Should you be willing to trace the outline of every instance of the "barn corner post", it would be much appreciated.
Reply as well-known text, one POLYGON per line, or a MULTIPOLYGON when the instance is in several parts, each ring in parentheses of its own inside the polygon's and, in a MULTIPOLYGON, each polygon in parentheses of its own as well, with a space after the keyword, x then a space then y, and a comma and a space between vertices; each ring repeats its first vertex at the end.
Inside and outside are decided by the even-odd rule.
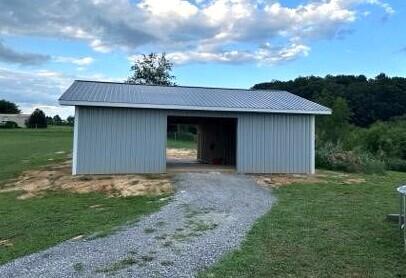
POLYGON ((310 118, 310 157, 311 161, 310 166, 310 174, 315 174, 315 134, 315 115, 311 115, 310 118))
POLYGON ((78 139, 79 119, 79 107, 77 106, 75 106, 74 125, 73 143, 72 160, 72 175, 77 175, 77 166, 78 146, 78 139))

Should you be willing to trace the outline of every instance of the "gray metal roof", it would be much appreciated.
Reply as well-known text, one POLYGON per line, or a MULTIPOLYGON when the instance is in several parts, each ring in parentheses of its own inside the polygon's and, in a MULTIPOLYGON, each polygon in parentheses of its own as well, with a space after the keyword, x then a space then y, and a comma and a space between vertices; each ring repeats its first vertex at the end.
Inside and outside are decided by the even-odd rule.
POLYGON ((78 80, 73 83, 59 99, 61 105, 94 106, 123 107, 161 109, 196 110, 209 111, 229 111, 252 112, 277 113, 322 114, 331 114, 330 109, 285 91, 276 91, 212 88, 199 87, 134 85, 122 83, 103 82, 93 81, 82 81, 78 80))

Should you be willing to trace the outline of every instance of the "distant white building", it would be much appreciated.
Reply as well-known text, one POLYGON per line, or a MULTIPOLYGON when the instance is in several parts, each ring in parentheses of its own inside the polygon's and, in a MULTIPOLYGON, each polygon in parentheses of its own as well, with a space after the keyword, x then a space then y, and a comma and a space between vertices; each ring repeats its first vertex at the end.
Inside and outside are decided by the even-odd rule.
POLYGON ((25 121, 31 116, 28 114, 0 114, 0 123, 2 122, 11 121, 17 123, 18 126, 21 127, 25 127, 25 121))

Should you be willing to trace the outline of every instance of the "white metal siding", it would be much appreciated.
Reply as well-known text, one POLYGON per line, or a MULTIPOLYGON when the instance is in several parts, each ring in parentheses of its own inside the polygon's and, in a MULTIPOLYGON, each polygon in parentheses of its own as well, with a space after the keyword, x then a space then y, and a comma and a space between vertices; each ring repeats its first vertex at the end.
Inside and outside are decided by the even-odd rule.
POLYGON ((237 171, 244 173, 314 173, 314 115, 294 115, 272 114, 265 114, 245 113, 238 116, 237 141, 237 171))
POLYGON ((145 109, 117 108, 89 107, 77 107, 75 126, 74 167, 73 173, 79 174, 92 173, 98 174, 113 173, 149 173, 166 171, 166 162, 165 157, 167 116, 228 117, 237 119, 237 171, 241 173, 314 173, 314 115, 298 115, 276 114, 184 111, 145 109))
POLYGON ((166 114, 159 110, 149 110, 114 108, 82 107, 77 107, 79 117, 77 122, 75 122, 76 127, 75 131, 76 141, 75 153, 73 155, 75 159, 76 167, 73 171, 74 174, 85 174, 89 173, 96 174, 119 173, 147 173, 164 172, 166 165, 165 157, 166 137, 166 114))

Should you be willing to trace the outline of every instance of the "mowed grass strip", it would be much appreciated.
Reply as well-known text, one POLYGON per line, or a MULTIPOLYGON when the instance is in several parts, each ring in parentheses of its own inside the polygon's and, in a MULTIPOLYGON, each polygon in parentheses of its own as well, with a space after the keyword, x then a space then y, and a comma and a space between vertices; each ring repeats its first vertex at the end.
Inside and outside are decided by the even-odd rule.
POLYGON ((175 148, 192 149, 196 149, 197 147, 197 143, 191 140, 190 141, 186 140, 182 140, 176 139, 176 140, 172 138, 168 138, 167 141, 167 147, 170 148, 175 148))
POLYGON ((0 265, 12 259, 44 249, 65 240, 82 235, 85 237, 95 234, 95 238, 115 230, 116 227, 133 222, 142 216, 155 211, 167 202, 158 200, 162 197, 151 197, 143 196, 120 198, 112 198, 99 193, 83 194, 77 194, 65 192, 50 192, 44 196, 23 200, 16 200, 18 193, 0 193, 0 239, 7 240, 12 245, 6 246, 0 246, 0 265))
MULTIPOLYGON (((10 192, 8 193, 0 193, 0 264, 3 264, 15 258, 45 249, 58 243, 81 235, 85 236, 94 235, 99 236, 107 233, 124 224, 135 221, 144 215, 156 211, 166 202, 158 200, 165 196, 147 197, 110 198, 103 194, 98 193, 78 194, 66 192, 49 192, 45 196, 22 200, 15 199, 21 192, 10 192)), ((66 127, 52 127, 47 129, 20 129, 0 130, 0 185, 11 181, 10 178, 16 177, 23 171, 63 161, 71 151, 72 143, 72 128, 66 127)))
POLYGON ((399 212, 399 200, 394 188, 406 180, 406 173, 389 172, 386 176, 364 176, 366 183, 360 184, 341 184, 331 179, 327 184, 302 184, 290 185, 274 190, 278 200, 274 207, 254 225, 240 249, 230 254, 213 267, 200 274, 201 277, 406 277, 406 258, 397 224, 385 221, 386 214, 399 212))
POLYGON ((73 131, 71 127, 52 127, 45 129, 0 129, 0 186, 10 178, 18 176, 22 171, 57 162, 64 160, 71 151, 72 147, 73 131))

